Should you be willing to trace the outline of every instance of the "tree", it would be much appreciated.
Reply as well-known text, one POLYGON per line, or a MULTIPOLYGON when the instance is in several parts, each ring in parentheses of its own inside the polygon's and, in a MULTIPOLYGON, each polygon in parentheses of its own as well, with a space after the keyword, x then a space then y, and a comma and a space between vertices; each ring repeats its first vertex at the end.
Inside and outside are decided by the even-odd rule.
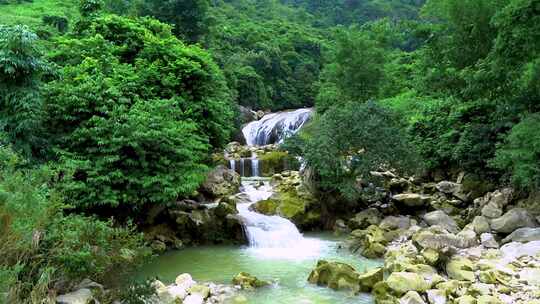
POLYGON ((143 4, 141 12, 142 16, 152 16, 163 22, 174 25, 173 32, 179 37, 191 42, 197 42, 208 32, 208 10, 210 5, 208 0, 146 0, 143 4))
POLYGON ((46 130, 60 159, 59 169, 66 174, 60 188, 74 200, 80 209, 107 212, 107 208, 93 208, 98 206, 126 208, 132 210, 151 204, 163 204, 193 193, 205 177, 210 147, 219 147, 227 142, 233 127, 232 107, 222 74, 206 52, 196 46, 187 46, 171 34, 170 27, 152 19, 133 19, 110 15, 103 15, 92 19, 79 36, 60 38, 51 59, 61 67, 62 78, 56 79, 46 85, 44 106, 46 130))
POLYGON ((38 86, 42 75, 50 70, 48 65, 42 58, 37 46, 38 37, 23 26, 16 26, 12 27, 0 25, 0 129, 6 132, 8 139, 14 146, 16 150, 21 151, 27 156, 34 156, 46 144, 39 134, 41 116, 40 112, 41 102, 38 86))

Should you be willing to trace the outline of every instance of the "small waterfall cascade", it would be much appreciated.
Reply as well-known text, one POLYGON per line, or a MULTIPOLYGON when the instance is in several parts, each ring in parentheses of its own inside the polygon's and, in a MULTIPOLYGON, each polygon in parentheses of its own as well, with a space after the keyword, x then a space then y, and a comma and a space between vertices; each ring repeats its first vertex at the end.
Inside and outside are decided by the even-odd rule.
POLYGON ((279 216, 268 216, 250 210, 249 207, 256 202, 267 199, 273 194, 273 190, 268 180, 256 179, 243 179, 242 184, 242 192, 249 198, 247 203, 238 204, 237 209, 242 220, 249 243, 251 248, 280 250, 287 249, 289 253, 291 248, 296 248, 304 242, 304 238, 295 225, 290 221, 279 216))
POLYGON ((260 120, 251 122, 244 127, 242 131, 248 145, 251 146, 259 146, 283 142, 283 139, 294 134, 312 117, 313 112, 313 108, 303 108, 301 109, 272 113, 263 116, 260 120))

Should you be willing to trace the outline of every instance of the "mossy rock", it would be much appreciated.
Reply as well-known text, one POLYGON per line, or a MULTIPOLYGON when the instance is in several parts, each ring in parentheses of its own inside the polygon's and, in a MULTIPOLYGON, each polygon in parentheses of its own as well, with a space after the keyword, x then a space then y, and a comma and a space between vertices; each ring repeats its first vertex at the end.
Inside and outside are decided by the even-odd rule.
POLYGON ((324 260, 319 260, 315 269, 310 274, 308 278, 308 282, 322 286, 326 286, 335 290, 349 290, 357 294, 360 290, 360 280, 359 278, 360 274, 351 266, 347 264, 338 262, 328 262, 324 260))
POLYGON ((245 272, 241 272, 235 276, 232 281, 233 285, 238 285, 243 289, 253 289, 263 287, 271 284, 270 283, 270 282, 262 280, 260 280, 256 277, 251 275, 245 272))

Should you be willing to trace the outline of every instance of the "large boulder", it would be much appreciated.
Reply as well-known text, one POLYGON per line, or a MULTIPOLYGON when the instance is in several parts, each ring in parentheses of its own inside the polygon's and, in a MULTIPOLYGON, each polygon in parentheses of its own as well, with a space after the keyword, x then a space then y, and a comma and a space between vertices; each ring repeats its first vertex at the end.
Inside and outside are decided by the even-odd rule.
POLYGON ((519 228, 528 227, 537 227, 535 219, 531 216, 527 210, 520 208, 516 208, 509 211, 502 216, 491 221, 491 229, 499 233, 510 233, 519 228))
POLYGON ((534 228, 524 227, 526 228, 521 228, 517 229, 501 241, 503 242, 501 243, 518 242, 523 242, 540 241, 540 228, 534 228))
POLYGON ((307 282, 321 286, 326 286, 335 290, 349 290, 355 293, 359 292, 361 288, 360 285, 359 273, 351 266, 344 263, 336 262, 328 262, 324 260, 319 260, 315 269, 310 274, 307 282))
POLYGON ((374 225, 370 225, 367 229, 363 230, 356 230, 352 231, 347 241, 347 247, 354 252, 360 249, 362 255, 368 258, 377 258, 382 257, 386 250, 386 246, 389 240, 385 236, 385 231, 380 228, 381 227, 374 225))
POLYGON ((410 291, 424 292, 431 288, 429 283, 420 275, 415 273, 409 272, 393 272, 385 281, 388 286, 395 294, 400 295, 404 294, 410 291))
POLYGON ((200 192, 204 193, 212 198, 218 198, 234 194, 238 192, 241 182, 241 178, 239 174, 234 171, 229 169, 223 165, 219 165, 211 171, 209 172, 205 181, 200 188, 200 192))
POLYGON ((479 198, 475 200, 475 205, 480 206, 482 215, 488 218, 496 218, 501 216, 503 212, 504 207, 508 205, 512 198, 513 194, 513 190, 509 188, 504 188, 506 189, 497 190, 494 192, 487 193, 484 197, 479 198))
POLYGON ((401 194, 393 195, 392 199, 399 204, 408 207, 420 207, 427 206, 430 202, 432 199, 432 197, 428 195, 419 194, 415 193, 405 193, 401 194))
POLYGON ((394 230, 401 229, 405 230, 411 227, 413 224, 412 220, 409 217, 405 216, 387 216, 380 222, 379 226, 381 229, 388 230, 394 230))
POLYGON ((413 240, 424 249, 428 248, 436 250, 445 250, 453 248, 459 249, 472 247, 478 244, 478 240, 474 231, 464 231, 457 235, 449 233, 446 230, 439 226, 432 226, 432 227, 425 229, 419 231, 413 235, 413 240))
POLYGON ((488 233, 484 233, 480 235, 481 243, 485 248, 499 248, 499 244, 498 243, 493 235, 493 234, 488 233))
POLYGON ((436 184, 436 188, 437 190, 446 194, 449 194, 461 200, 462 201, 468 201, 470 197, 469 194, 465 193, 461 184, 456 183, 447 181, 442 181, 436 184))
POLYGON ((366 271, 366 272, 359 275, 358 277, 360 285, 360 290, 364 292, 370 292, 375 285, 379 282, 383 280, 383 268, 379 267, 366 271))
POLYGON ((270 282, 262 280, 260 280, 256 277, 251 275, 245 272, 241 272, 235 276, 232 281, 233 284, 236 285, 240 286, 240 288, 245 289, 253 289, 265 286, 270 285, 270 282))
POLYGON ((459 228, 457 224, 454 219, 453 219, 441 210, 437 210, 437 211, 430 212, 425 214, 423 218, 429 226, 438 225, 444 228, 448 231, 452 233, 457 233, 459 232, 459 228))

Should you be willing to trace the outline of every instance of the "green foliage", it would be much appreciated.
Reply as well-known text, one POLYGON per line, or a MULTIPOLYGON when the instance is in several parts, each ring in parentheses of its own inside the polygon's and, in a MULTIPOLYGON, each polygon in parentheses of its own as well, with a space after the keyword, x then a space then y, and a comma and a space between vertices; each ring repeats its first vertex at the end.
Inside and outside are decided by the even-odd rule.
POLYGON ((80 0, 79 6, 79 10, 82 16, 85 17, 89 16, 98 12, 103 8, 104 4, 103 0, 80 0))
POLYGON ((77 6, 78 0, 34 0, 30 1, 8 0, 6 5, 0 1, 0 23, 6 25, 25 25, 35 31, 37 31, 42 24, 42 20, 44 15, 59 16, 64 16, 74 24, 79 17, 78 4, 77 6))
POLYGON ((191 42, 197 42, 200 38, 208 32, 208 10, 210 5, 209 0, 168 0, 164 1, 160 0, 145 0, 142 4, 141 13, 144 16, 151 16, 156 18, 161 21, 174 25, 174 33, 179 37, 191 42))
POLYGON ((20 157, 8 148, 0 146, 0 252, 0 278, 0 293, 7 292, 7 303, 37 303, 47 298, 49 289, 60 280, 71 279, 76 282, 88 277, 105 283, 107 276, 114 269, 114 280, 118 280, 126 272, 146 259, 150 253, 144 246, 142 235, 135 233, 133 228, 115 227, 112 221, 101 221, 94 218, 77 215, 64 215, 62 211, 64 207, 61 198, 53 191, 49 190, 48 183, 51 179, 51 171, 45 167, 32 170, 23 170, 19 168, 24 164, 20 157))
POLYGON ((41 100, 38 87, 42 74, 49 70, 47 63, 43 60, 37 46, 37 36, 23 26, 0 26, 0 129, 5 132, 17 150, 23 151, 25 155, 30 156, 40 148, 44 143, 37 132, 41 120, 40 113, 41 100))
POLYGON ((400 122, 393 112, 373 102, 361 103, 349 102, 328 109, 324 114, 314 121, 309 130, 309 136, 302 141, 302 153, 308 166, 314 170, 318 176, 319 187, 326 192, 337 191, 350 200, 355 200, 361 195, 363 183, 370 181, 370 170, 396 168, 409 172, 417 166, 414 148, 407 142, 407 138, 401 127, 400 122))
POLYGON ((59 38, 57 50, 51 54, 51 60, 62 66, 63 78, 52 81, 46 85, 45 110, 47 133, 61 157, 61 168, 68 173, 62 187, 66 194, 75 199, 79 207, 86 208, 100 205, 140 207, 145 204, 170 202, 181 196, 190 195, 204 179, 210 145, 218 146, 226 142, 232 127, 232 112, 222 76, 207 54, 198 47, 187 47, 170 33, 169 27, 149 19, 129 19, 112 15, 93 18, 78 37, 59 38))
POLYGON ((495 167, 504 170, 509 173, 514 184, 522 188, 531 190, 540 188, 540 134, 538 131, 540 127, 540 113, 536 113, 527 116, 519 123, 514 126, 503 144, 501 144, 491 164, 495 167))

